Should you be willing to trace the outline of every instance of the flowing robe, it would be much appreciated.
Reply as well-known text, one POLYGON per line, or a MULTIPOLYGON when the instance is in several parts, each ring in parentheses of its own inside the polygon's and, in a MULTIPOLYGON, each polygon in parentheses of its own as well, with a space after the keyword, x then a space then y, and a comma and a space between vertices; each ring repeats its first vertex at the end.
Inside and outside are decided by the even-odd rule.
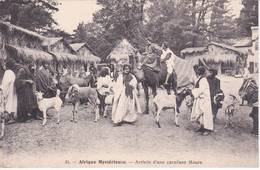
POLYGON ((114 90, 114 100, 112 110, 112 121, 115 123, 119 123, 123 121, 128 122, 133 122, 135 121, 137 117, 137 113, 141 113, 141 109, 138 101, 136 88, 137 86, 137 81, 134 75, 130 74, 132 78, 128 84, 124 83, 124 75, 120 74, 113 88, 114 90), (128 92, 127 91, 126 87, 128 86, 129 83, 129 88, 132 88, 132 91, 128 92))
POLYGON ((54 81, 53 80, 51 76, 51 72, 47 69, 46 70, 43 66, 38 72, 36 76, 36 90, 44 93, 43 97, 46 98, 50 98, 55 96, 57 94, 50 89, 53 88, 53 90, 56 90, 54 81))
POLYGON ((34 96, 33 84, 32 84, 26 81, 28 80, 32 80, 32 77, 28 68, 23 66, 19 66, 19 68, 17 68, 16 78, 15 82, 16 90, 18 98, 17 109, 17 114, 18 120, 23 121, 27 120, 28 118, 28 113, 31 113, 31 115, 33 111, 38 109, 37 101, 35 95, 34 96))
POLYGON ((195 121, 198 120, 201 125, 204 125, 204 128, 209 130, 213 130, 213 120, 212 113, 211 102, 209 86, 208 82, 206 78, 202 78, 198 80, 200 82, 197 82, 199 87, 192 90, 192 93, 195 99, 194 103, 192 108, 191 121, 195 121))
POLYGON ((211 103, 213 115, 216 115, 218 111, 219 107, 214 102, 214 96, 215 96, 217 91, 220 90, 220 80, 218 78, 214 77, 215 78, 209 77, 207 78, 209 85, 211 99, 211 103))
POLYGON ((9 113, 13 112, 14 113, 18 112, 17 111, 17 97, 16 90, 14 85, 15 79, 16 78, 15 73, 11 70, 6 70, 3 77, 2 84, 3 96, 5 100, 5 111, 7 111, 9 113))

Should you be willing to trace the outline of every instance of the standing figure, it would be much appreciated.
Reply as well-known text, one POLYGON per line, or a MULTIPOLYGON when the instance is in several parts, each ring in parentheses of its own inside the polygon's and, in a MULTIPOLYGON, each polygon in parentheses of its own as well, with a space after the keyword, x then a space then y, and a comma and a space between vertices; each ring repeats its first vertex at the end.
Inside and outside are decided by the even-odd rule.
POLYGON ((97 79, 97 90, 98 98, 100 102, 99 109, 100 109, 99 112, 100 114, 104 114, 104 117, 106 117, 105 104, 105 100, 108 94, 109 95, 111 92, 112 83, 112 79, 109 75, 109 68, 102 68, 100 72, 100 76, 102 76, 97 79))
POLYGON ((34 118, 36 118, 38 109, 36 98, 34 94, 34 90, 32 77, 28 68, 31 64, 32 61, 30 60, 25 60, 23 64, 24 65, 18 64, 16 64, 15 68, 16 76, 15 85, 18 98, 17 109, 17 118, 19 122, 26 122, 28 119, 29 121, 28 113, 30 113, 32 114, 34 118))
POLYGON ((197 71, 199 67, 200 66, 196 64, 193 66, 194 74, 192 74, 192 76, 190 78, 190 82, 192 86, 192 89, 195 88, 195 85, 198 80, 198 76, 199 77, 197 73, 197 71))
POLYGON ((114 101, 112 111, 112 121, 114 122, 114 126, 120 126, 122 122, 127 122, 131 123, 135 122, 135 121, 137 117, 137 113, 141 113, 141 109, 138 101, 137 94, 136 85, 137 87, 137 81, 134 75, 130 73, 131 68, 130 65, 125 64, 123 67, 123 74, 119 75, 115 84, 113 88, 114 90, 114 101))
POLYGON ((49 98, 57 96, 56 95, 56 86, 54 82, 52 77, 53 71, 50 71, 49 66, 50 68, 50 63, 48 62, 43 62, 43 66, 41 67, 37 73, 36 78, 36 90, 44 93, 43 97, 45 98, 49 98))
POLYGON ((6 63, 6 70, 3 77, 2 84, 2 88, 4 100, 4 111, 8 112, 9 116, 12 119, 8 122, 13 124, 15 115, 17 112, 17 97, 16 90, 14 84, 16 76, 15 77, 14 68, 15 62, 13 59, 9 58, 6 63))
POLYGON ((253 120, 253 131, 252 129, 251 133, 258 136, 258 109, 259 105, 258 107, 258 102, 257 102, 253 104, 252 110, 250 114, 249 115, 253 120))
POLYGON ((193 88, 192 93, 195 99, 194 102, 192 109, 191 117, 191 121, 194 121, 200 124, 200 128, 196 131, 202 132, 204 136, 209 134, 209 132, 213 131, 213 122, 211 104, 210 94, 209 85, 207 80, 205 77, 206 71, 205 67, 201 67, 203 66, 199 67, 197 73, 199 77, 194 89, 193 88))
POLYGON ((220 80, 214 76, 218 75, 217 74, 217 70, 213 68, 209 70, 210 75, 207 78, 209 85, 210 95, 211 99, 211 103, 213 118, 214 121, 216 118, 217 113, 219 109, 219 106, 214 102, 214 98, 217 93, 220 89, 220 80))
POLYGON ((167 48, 165 49, 167 50, 164 50, 162 55, 161 56, 161 60, 165 62, 167 67, 167 74, 166 79, 164 85, 168 85, 168 81, 170 76, 173 72, 174 68, 174 56, 175 56, 173 52, 167 47, 163 44, 163 49, 167 48))

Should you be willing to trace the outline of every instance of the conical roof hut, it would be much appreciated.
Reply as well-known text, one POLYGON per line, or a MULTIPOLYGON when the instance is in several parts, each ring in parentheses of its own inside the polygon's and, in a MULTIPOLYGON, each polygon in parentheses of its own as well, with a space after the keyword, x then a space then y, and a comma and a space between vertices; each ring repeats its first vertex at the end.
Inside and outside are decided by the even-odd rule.
POLYGON ((136 55, 136 51, 134 47, 125 39, 120 40, 122 41, 118 41, 111 52, 107 57, 108 60, 115 60, 117 62, 121 60, 124 60, 129 61, 129 56, 131 55, 135 56, 136 55))

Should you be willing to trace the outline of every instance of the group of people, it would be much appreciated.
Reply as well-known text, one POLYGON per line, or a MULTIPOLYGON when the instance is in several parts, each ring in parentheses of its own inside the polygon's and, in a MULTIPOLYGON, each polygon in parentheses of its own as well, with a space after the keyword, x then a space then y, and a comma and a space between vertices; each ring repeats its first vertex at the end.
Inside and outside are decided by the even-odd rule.
POLYGON ((53 80, 53 76, 54 72, 50 67, 50 63, 46 62, 43 62, 41 67, 37 71, 35 63, 32 60, 26 59, 22 61, 18 59, 16 60, 12 58, 8 58, 6 62, 5 68, 5 72, 2 80, 1 89, 3 93, 4 101, 4 108, 5 112, 8 112, 10 119, 9 123, 18 122, 26 122, 30 121, 30 115, 36 119, 41 119, 37 103, 37 100, 34 93, 37 91, 40 91, 44 93, 44 97, 48 98, 49 97, 55 96, 56 86, 53 80))
POLYGON ((192 91, 195 100, 194 101, 192 109, 191 117, 191 121, 194 121, 200 124, 200 128, 196 131, 201 132, 202 132, 203 135, 207 135, 211 132, 213 131, 213 121, 214 119, 215 121, 218 110, 221 106, 217 106, 215 102, 214 101, 214 97, 219 90, 220 92, 220 80, 214 76, 218 75, 217 74, 217 70, 213 68, 209 70, 209 74, 210 75, 206 76, 206 68, 202 66, 195 65, 194 68, 195 73, 196 77, 192 79, 192 83, 194 84, 194 88, 192 91))
MULTIPOLYGON (((29 120, 29 114, 36 119, 41 119, 39 116, 39 112, 35 95, 34 96, 35 91, 40 91, 44 93, 44 98, 54 97, 56 94, 56 90, 57 86, 53 80, 54 71, 51 68, 49 62, 43 62, 41 67, 36 70, 36 66, 31 60, 17 61, 9 57, 6 63, 6 70, 2 82, 1 88, 4 93, 5 104, 4 105, 4 110, 9 113, 12 123, 14 120, 15 115, 17 115, 17 122, 25 122, 29 120)), ((101 71, 97 81, 97 90, 101 105, 105 105, 105 99, 109 94, 113 93, 112 119, 114 123, 114 126, 119 126, 123 123, 134 123, 137 117, 137 114, 141 113, 140 105, 137 96, 137 79, 131 72, 132 66, 128 64, 124 64, 121 72, 118 72, 116 78, 111 78, 111 69, 101 71)), ((218 110, 222 107, 214 101, 214 98, 217 93, 222 92, 220 85, 220 80, 216 77, 217 73, 217 69, 209 69, 209 75, 206 75, 206 67, 195 65, 194 68, 195 76, 190 78, 193 85, 192 94, 194 98, 194 102, 192 107, 192 111, 190 120, 200 124, 198 131, 205 135, 206 135, 213 131, 213 123, 216 118, 218 110)), ((173 53, 163 45, 162 48, 154 47, 150 44, 146 52, 148 57, 152 54, 156 54, 156 56, 163 56, 159 59, 167 62, 167 72, 168 72, 165 83, 167 85, 167 80, 173 71, 174 62, 173 59, 173 53), (164 49, 161 51, 157 49, 164 49)), ((67 75, 67 69, 65 66, 63 75, 67 75)))
MULTIPOLYGON (((56 96, 57 85, 54 80, 53 77, 55 73, 51 67, 49 62, 42 62, 42 64, 37 70, 35 63, 31 60, 16 60, 12 58, 7 58, 5 66, 5 71, 0 89, 2 90, 4 99, 4 109, 8 114, 11 120, 7 123, 22 122, 30 122, 31 118, 38 119, 42 119, 42 116, 39 111, 35 92, 39 91, 43 92, 43 98, 50 98, 56 96)), ((131 65, 124 65, 121 74, 120 72, 115 82, 110 75, 110 71, 101 72, 97 82, 97 87, 98 95, 104 98, 111 92, 112 88, 117 89, 113 91, 114 98, 112 114, 112 118, 115 126, 119 126, 123 122, 128 122, 132 123, 136 120, 137 114, 141 112, 140 109, 136 94, 136 89, 137 81, 134 75, 130 73, 131 69, 131 65)), ((64 67, 65 72, 66 74, 66 67, 64 67)))
MULTIPOLYGON (((213 124, 216 119, 218 110, 222 107, 221 103, 216 102, 216 94, 222 94, 223 96, 222 100, 224 100, 224 94, 220 86, 220 80, 216 77, 217 73, 217 70, 213 68, 209 70, 209 75, 206 76, 206 68, 202 66, 194 65, 194 69, 196 77, 192 77, 190 81, 194 83, 194 88, 192 91, 195 100, 193 104, 191 116, 191 121, 197 122, 201 126, 196 130, 204 135, 207 135, 213 131, 213 124)), ((253 118, 253 129, 252 134, 258 135, 258 100, 253 100, 256 102, 251 106, 253 106, 252 111, 249 116, 253 118)), ((249 78, 252 78, 252 75, 248 75, 247 68, 245 68, 244 79, 244 83, 243 81, 242 87, 249 78)), ((230 103, 233 104, 235 103, 230 103)))
POLYGON ((128 64, 124 64, 123 67, 122 72, 119 72, 117 77, 116 79, 112 79, 107 69, 102 70, 100 74, 101 77, 97 79, 97 90, 99 97, 101 103, 101 105, 105 105, 104 101, 105 101, 106 96, 112 93, 113 93, 112 119, 114 126, 121 126, 123 122, 124 123, 130 123, 130 124, 134 123, 137 117, 137 114, 141 113, 140 105, 137 96, 137 83, 138 83, 136 78, 131 72, 131 66, 128 64))

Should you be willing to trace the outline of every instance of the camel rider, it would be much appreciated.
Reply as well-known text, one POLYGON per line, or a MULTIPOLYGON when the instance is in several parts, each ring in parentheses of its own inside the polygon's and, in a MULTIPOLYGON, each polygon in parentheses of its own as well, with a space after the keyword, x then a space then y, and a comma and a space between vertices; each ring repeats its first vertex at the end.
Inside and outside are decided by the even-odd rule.
POLYGON ((160 46, 154 43, 152 43, 150 38, 149 37, 146 41, 147 45, 146 50, 144 54, 147 56, 147 59, 145 63, 147 66, 151 68, 157 72, 161 71, 160 70, 160 57, 162 53, 161 48, 160 46))
POLYGON ((168 80, 170 76, 173 72, 174 66, 174 55, 172 51, 167 47, 163 44, 162 46, 163 50, 163 54, 161 56, 161 60, 165 62, 167 66, 167 74, 166 79, 164 85, 168 85, 168 80))

